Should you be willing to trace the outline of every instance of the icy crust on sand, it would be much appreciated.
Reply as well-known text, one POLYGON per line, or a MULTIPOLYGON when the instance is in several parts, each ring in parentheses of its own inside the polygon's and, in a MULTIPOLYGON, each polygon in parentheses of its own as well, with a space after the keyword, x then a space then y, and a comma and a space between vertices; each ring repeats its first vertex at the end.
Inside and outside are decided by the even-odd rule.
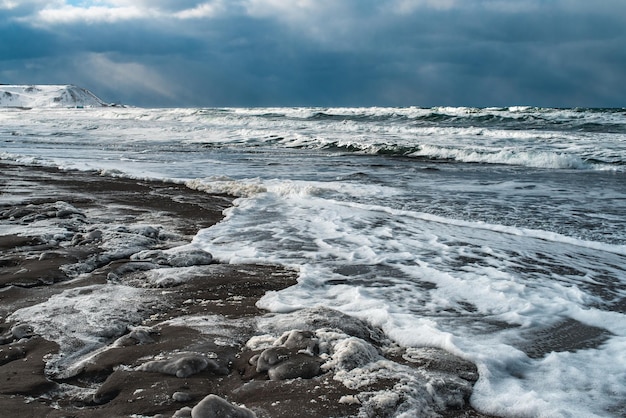
POLYGON ((192 408, 190 407, 186 407, 182 408, 175 413, 171 418, 255 418, 258 416, 252 411, 244 407, 234 405, 226 400, 216 395, 212 394, 207 396, 200 402, 192 408))
MULTIPOLYGON (((191 409, 189 417, 196 418, 255 418, 256 414, 250 410, 244 407, 240 407, 233 405, 224 399, 214 395, 209 395, 191 409)), ((186 416, 178 413, 175 417, 186 416)))
MULTIPOLYGON (((207 264, 212 261, 211 254, 184 245, 170 250, 145 250, 177 241, 175 234, 167 233, 160 226, 141 224, 111 224, 91 223, 86 213, 67 203, 59 201, 54 203, 34 204, 5 210, 0 217, 14 222, 9 228, 9 233, 28 237, 36 235, 39 245, 50 249, 39 254, 39 259, 54 258, 59 248, 72 248, 81 249, 93 254, 74 263, 69 260, 62 268, 66 274, 66 279, 78 278, 110 263, 136 255, 143 263, 124 262, 107 275, 108 283, 69 289, 52 296, 44 302, 15 311, 7 320, 33 328, 34 333, 58 344, 61 351, 49 359, 46 366, 46 373, 53 378, 67 378, 77 373, 84 358, 107 344, 111 339, 126 333, 128 326, 139 322, 158 306, 158 295, 147 290, 122 284, 116 281, 122 274, 148 269, 207 264)), ((36 285, 38 281, 51 281, 46 276, 19 285, 36 285)))
POLYGON ((41 254, 39 259, 52 258, 55 254, 55 249, 72 247, 84 250, 90 254, 75 263, 68 262, 63 269, 69 277, 75 277, 83 273, 89 273, 111 262, 127 258, 138 262, 121 266, 110 274, 113 279, 117 272, 121 274, 127 271, 166 267, 182 267, 209 264, 213 261, 211 254, 192 245, 181 245, 177 247, 160 249, 157 247, 167 247, 182 243, 183 237, 166 229, 163 225, 142 222, 142 218, 135 218, 133 222, 122 223, 116 222, 108 223, 106 218, 96 222, 91 218, 89 210, 81 210, 63 200, 51 203, 31 204, 11 208, 0 211, 0 219, 9 220, 9 225, 3 225, 3 234, 27 237, 35 237, 39 245, 46 247, 50 250, 41 254))
POLYGON ((0 87, 0 107, 37 108, 47 108, 51 107, 58 108, 89 107, 103 107, 108 105, 87 89, 72 85, 4 85, 0 87))
MULTIPOLYGON (((130 286, 119 281, 122 276, 153 269, 170 269, 185 268, 213 263, 211 254, 189 245, 178 245, 185 239, 160 225, 143 223, 135 217, 136 223, 108 223, 112 219, 92 217, 89 209, 83 210, 63 201, 16 205, 0 211, 0 220, 4 220, 3 235, 13 235, 31 240, 32 255, 39 261, 50 260, 52 266, 59 262, 59 273, 48 269, 30 274, 28 263, 2 280, 2 286, 32 287, 66 281, 88 279, 88 274, 98 275, 106 266, 106 283, 71 288, 52 295, 43 302, 16 310, 5 319, 16 324, 3 340, 18 339, 20 330, 27 329, 59 345, 59 352, 48 359, 45 373, 54 378, 66 378, 78 373, 85 359, 117 337, 126 333, 128 327, 140 322, 160 307, 160 296, 144 286, 130 286)), ((110 216, 115 219, 114 209, 110 209, 110 216)))
MULTIPOLYGON (((204 417, 273 416, 259 405, 242 406, 239 402, 257 391, 268 391, 273 383, 311 380, 313 386, 328 385, 329 379, 341 385, 346 392, 336 402, 354 407, 357 413, 349 416, 369 417, 382 416, 406 417, 413 416, 436 417, 467 407, 478 373, 473 364, 437 348, 402 348, 390 341, 382 330, 364 321, 325 307, 309 308, 287 314, 268 314, 258 317, 230 318, 220 315, 187 315, 145 326, 129 326, 128 321, 139 322, 145 314, 130 308, 146 303, 145 290, 117 285, 105 285, 65 292, 44 303, 16 312, 11 319, 29 321, 14 333, 38 333, 61 344, 61 354, 48 359, 47 372, 57 378, 80 377, 107 358, 115 358, 115 352, 126 347, 148 347, 156 344, 164 330, 188 327, 200 332, 202 336, 188 341, 185 348, 138 358, 135 362, 119 365, 119 371, 129 370, 184 379, 196 376, 239 376, 240 383, 227 400, 209 392, 201 401, 179 409, 174 417, 204 417), (78 341, 74 335, 92 336, 88 340, 78 341)), ((98 387, 87 389, 75 396, 89 397, 97 404, 105 404, 116 396, 108 381, 98 387)), ((189 404, 196 398, 184 391, 172 394, 173 401, 189 404)))
POLYGON ((103 346, 113 338, 125 333, 129 324, 140 322, 145 315, 145 311, 154 299, 143 290, 121 285, 106 284, 76 288, 54 295, 44 302, 31 307, 23 308, 13 313, 8 319, 15 322, 27 324, 32 327, 35 333, 59 344, 60 352, 47 360, 46 373, 55 378, 66 378, 74 373, 74 364, 87 354, 103 346))
POLYGON ((202 354, 194 353, 183 353, 168 359, 148 361, 137 368, 139 371, 154 372, 173 375, 179 378, 185 378, 193 375, 208 369, 218 374, 228 375, 228 369, 218 363, 214 360, 202 354))
POLYGON ((437 416, 444 411, 459 409, 467 405, 474 383, 478 378, 477 370, 473 364, 437 348, 402 348, 391 342, 381 330, 361 320, 328 308, 316 307, 285 314, 268 315, 258 320, 258 329, 269 333, 253 337, 247 343, 247 348, 261 353, 249 359, 259 372, 266 372, 271 380, 279 380, 297 377, 308 378, 325 373, 332 373, 334 380, 355 391, 356 395, 344 396, 339 402, 359 404, 359 416, 437 416))
MULTIPOLYGON (((174 417, 231 417, 245 416, 271 417, 270 411, 254 403, 243 406, 239 403, 255 394, 306 380, 311 380, 310 386, 328 386, 330 380, 343 387, 346 394, 337 399, 337 403, 353 406, 355 413, 349 416, 369 417, 406 417, 413 416, 436 417, 467 407, 474 383, 479 377, 473 364, 437 348, 402 348, 392 343, 380 329, 358 319, 324 307, 317 307, 286 314, 266 314, 260 317, 230 318, 219 315, 197 315, 183 316, 161 322, 151 327, 133 327, 131 332, 98 352, 82 363, 96 363, 110 351, 131 344, 151 345, 164 329, 190 327, 200 332, 204 338, 190 342, 187 348, 139 358, 135 364, 129 364, 124 367, 137 371, 172 376, 183 379, 199 376, 222 376, 226 379, 238 376, 236 386, 226 400, 214 393, 207 393, 200 402, 189 404, 195 398, 186 392, 176 392, 171 397, 189 405, 175 412, 174 417)), ((108 402, 109 390, 106 383, 93 395, 97 403, 108 402)))

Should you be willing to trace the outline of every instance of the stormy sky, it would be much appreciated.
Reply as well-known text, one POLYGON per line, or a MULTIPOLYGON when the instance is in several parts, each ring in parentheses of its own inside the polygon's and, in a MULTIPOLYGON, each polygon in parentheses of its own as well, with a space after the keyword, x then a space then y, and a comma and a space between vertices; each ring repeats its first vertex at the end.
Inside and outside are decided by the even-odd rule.
POLYGON ((197 106, 493 106, 526 105, 553 107, 625 107, 626 99, 626 0, 135 0, 0 0, 0 84, 75 84, 89 89, 107 101, 148 107, 197 106))

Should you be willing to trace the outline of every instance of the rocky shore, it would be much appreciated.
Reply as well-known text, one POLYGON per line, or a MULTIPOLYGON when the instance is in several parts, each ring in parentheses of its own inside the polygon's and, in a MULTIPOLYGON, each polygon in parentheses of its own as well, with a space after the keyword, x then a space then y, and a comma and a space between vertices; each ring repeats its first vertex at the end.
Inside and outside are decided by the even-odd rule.
POLYGON ((475 365, 435 348, 403 348, 396 345, 379 329, 359 319, 322 307, 282 314, 269 313, 256 307, 257 300, 269 291, 277 291, 296 284, 297 272, 279 266, 219 264, 210 254, 189 244, 194 233, 221 220, 223 210, 233 204, 233 197, 196 192, 178 184, 107 177, 94 172, 72 172, 2 163, 0 205, 0 410, 5 417, 119 417, 142 416, 181 417, 392 417, 410 411, 423 411, 423 416, 482 417, 468 403, 478 375, 475 365))

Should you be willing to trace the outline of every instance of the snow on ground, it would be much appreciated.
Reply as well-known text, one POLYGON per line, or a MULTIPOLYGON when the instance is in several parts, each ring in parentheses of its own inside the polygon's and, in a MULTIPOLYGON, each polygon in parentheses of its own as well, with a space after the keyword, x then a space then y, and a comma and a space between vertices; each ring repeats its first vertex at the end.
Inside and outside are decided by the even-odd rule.
POLYGON ((108 105, 91 92, 83 88, 72 85, 0 85, 0 107, 37 108, 62 107, 60 108, 77 107, 101 107, 108 105))

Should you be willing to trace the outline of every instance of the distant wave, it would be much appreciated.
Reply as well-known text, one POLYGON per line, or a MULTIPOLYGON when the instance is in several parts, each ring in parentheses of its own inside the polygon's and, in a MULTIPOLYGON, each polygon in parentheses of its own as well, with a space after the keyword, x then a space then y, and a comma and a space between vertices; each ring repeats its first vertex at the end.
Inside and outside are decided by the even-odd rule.
MULTIPOLYGON (((512 165, 551 169, 600 170, 626 172, 626 109, 595 109, 585 108, 563 109, 515 106, 498 108, 445 107, 424 108, 420 107, 321 108, 317 107, 283 108, 196 108, 174 109, 107 108, 89 110, 88 117, 99 117, 97 141, 108 141, 129 151, 144 147, 146 142, 158 141, 160 149, 180 152, 194 152, 201 148, 247 148, 265 152, 274 149, 302 149, 408 158, 425 161, 512 165), (110 125, 112 130, 119 129, 120 123, 132 130, 141 127, 142 135, 131 136, 122 144, 104 134, 110 125)), ((69 123, 57 128, 74 141, 92 132, 92 122, 84 123, 79 117, 88 113, 82 112, 69 123)))
POLYGON ((454 149, 450 149, 427 145, 420 148, 421 149, 410 156, 423 157, 427 157, 433 159, 447 159, 464 162, 515 165, 540 168, 571 169, 593 169, 594 165, 575 155, 570 155, 562 153, 539 151, 523 151, 515 150, 485 151, 454 149))
POLYGON ((626 108, 612 108, 608 109, 592 108, 583 108, 565 109, 516 106, 501 108, 440 107, 428 108, 413 107, 401 108, 275 108, 253 109, 223 109, 229 111, 234 111, 239 114, 277 120, 282 119, 321 121, 388 122, 401 122, 427 126, 454 126, 461 127, 474 126, 491 127, 495 126, 505 129, 526 129, 547 130, 556 129, 564 131, 617 133, 626 133, 626 108))
POLYGON ((626 161, 605 161, 594 158, 585 158, 575 155, 563 153, 540 151, 512 150, 477 150, 441 147, 430 145, 422 145, 414 147, 407 147, 391 145, 372 145, 360 146, 356 144, 345 144, 331 143, 325 145, 321 148, 334 151, 353 152, 391 156, 398 156, 423 160, 491 164, 514 165, 539 168, 555 169, 604 170, 624 171, 626 167, 626 161))

